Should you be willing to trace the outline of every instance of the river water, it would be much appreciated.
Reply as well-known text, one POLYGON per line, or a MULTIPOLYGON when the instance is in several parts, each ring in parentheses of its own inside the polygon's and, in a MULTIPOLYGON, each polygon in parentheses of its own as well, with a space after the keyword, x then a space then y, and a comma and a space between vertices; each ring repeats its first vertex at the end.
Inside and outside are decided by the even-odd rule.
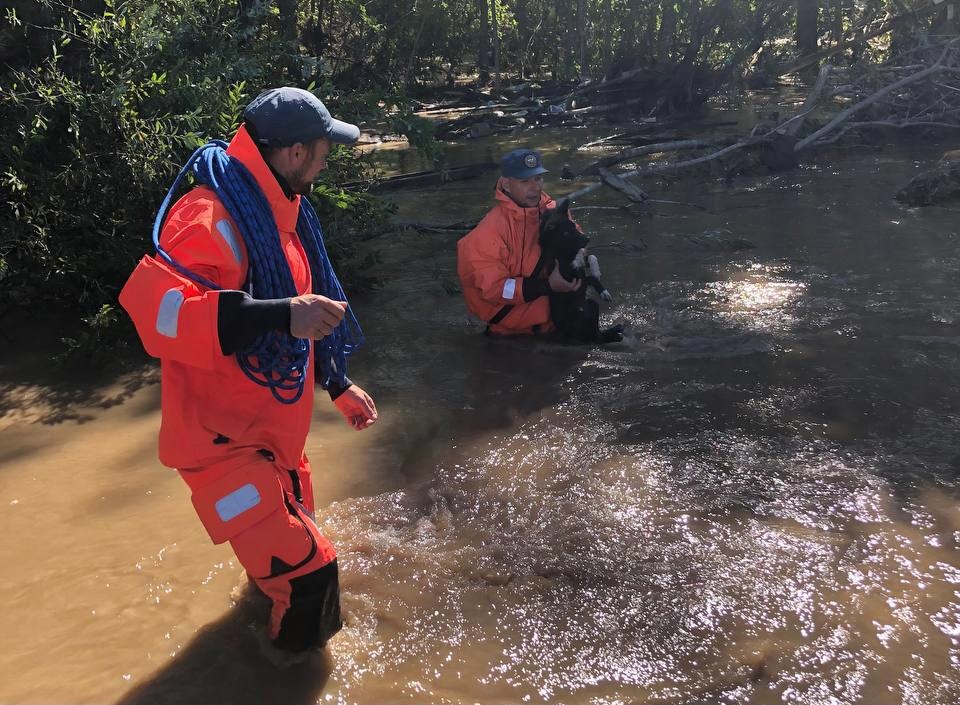
MULTIPOLYGON (((264 658, 258 639, 264 607, 245 594, 242 571, 227 547, 209 545, 179 478, 154 460, 159 392, 150 368, 83 390, 10 382, 15 364, 5 364, 0 439, 0 604, 0 702, 245 703, 519 702, 604 703, 954 703, 960 701, 960 455, 955 448, 960 392, 960 305, 953 289, 960 260, 956 208, 902 209, 891 200, 896 190, 949 146, 932 145, 841 151, 791 172, 725 179, 700 175, 650 189, 654 199, 676 201, 625 211, 614 193, 596 193, 576 205, 615 299, 603 317, 628 325, 624 342, 594 349, 545 340, 487 339, 462 305, 455 274, 455 235, 402 234, 380 242, 382 289, 352 301, 369 341, 352 362, 351 376, 376 397, 382 420, 367 432, 353 433, 322 400, 308 442, 322 527, 339 549, 346 627, 324 655, 280 669, 264 658)), ((492 201, 493 175, 397 196, 401 218, 445 223, 480 216, 492 201)), ((571 151, 588 133, 531 132, 550 166, 588 161, 597 155, 571 151)), ((516 145, 505 137, 464 145, 454 159, 478 162, 516 145)), ((546 184, 553 195, 573 190, 554 170, 546 184)))

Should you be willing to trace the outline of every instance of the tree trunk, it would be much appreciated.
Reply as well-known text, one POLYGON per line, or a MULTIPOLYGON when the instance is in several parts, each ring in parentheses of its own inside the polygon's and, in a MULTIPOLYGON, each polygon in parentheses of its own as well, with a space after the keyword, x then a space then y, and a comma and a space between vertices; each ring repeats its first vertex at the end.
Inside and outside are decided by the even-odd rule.
POLYGON ((646 59, 657 56, 657 43, 661 21, 661 14, 659 5, 652 4, 642 12, 637 11, 635 23, 636 29, 635 51, 646 59))
POLYGON ((312 0, 308 24, 304 31, 304 43, 314 55, 320 56, 324 54, 326 50, 326 36, 323 31, 324 21, 324 14, 326 6, 326 0, 312 0))
POLYGON ((833 14, 832 21, 831 38, 833 42, 838 43, 842 41, 844 37, 844 31, 843 24, 846 0, 832 0, 833 4, 833 14))
POLYGON ((517 0, 515 3, 515 13, 517 29, 517 45, 516 54, 519 65, 519 74, 521 81, 527 78, 529 74, 529 63, 527 54, 528 42, 528 37, 532 29, 528 26, 529 21, 526 0, 517 0))
POLYGON ((281 37, 287 45, 290 50, 295 52, 297 36, 297 0, 278 0, 278 7, 280 19, 281 31, 281 37))
POLYGON ((613 28, 611 20, 611 12, 612 0, 602 0, 602 17, 603 29, 602 54, 602 66, 605 70, 609 65, 611 57, 611 41, 613 33, 613 28))
POLYGON ((498 0, 490 0, 492 24, 492 32, 494 55, 494 87, 499 90, 501 81, 500 70, 500 43, 498 13, 498 0))
POLYGON ((489 69, 490 36, 489 21, 489 6, 487 0, 479 0, 478 6, 480 22, 480 35, 478 65, 479 82, 482 85, 488 84, 490 78, 489 69))
POLYGON ((585 0, 577 0, 577 28, 578 50, 578 78, 582 80, 589 74, 586 67, 587 23, 587 13, 585 0))
POLYGON ((661 14, 662 18, 658 35, 656 49, 656 58, 660 61, 665 62, 669 61, 673 48, 674 33, 676 28, 677 19, 674 0, 662 0, 661 7, 661 14))
MULTIPOLYGON (((239 20, 239 25, 242 33, 250 32, 254 28, 255 22, 252 11, 256 4, 256 0, 237 0, 237 8, 239 20)), ((245 45, 249 40, 249 34, 240 42, 245 45)))
POLYGON ((410 87, 417 83, 417 72, 416 67, 418 55, 417 51, 424 28, 430 13, 432 9, 431 0, 427 0, 426 7, 421 7, 420 12, 421 16, 419 26, 413 40, 409 58, 403 70, 403 85, 410 87))
POLYGON ((572 30, 576 25, 575 8, 573 0, 568 0, 564 4, 564 10, 565 14, 561 26, 565 38, 562 77, 567 80, 574 75, 574 67, 578 51, 578 39, 577 32, 572 30))
POLYGON ((796 26, 795 39, 799 56, 804 56, 816 52, 817 48, 818 28, 818 11, 819 7, 818 0, 796 0, 796 26))

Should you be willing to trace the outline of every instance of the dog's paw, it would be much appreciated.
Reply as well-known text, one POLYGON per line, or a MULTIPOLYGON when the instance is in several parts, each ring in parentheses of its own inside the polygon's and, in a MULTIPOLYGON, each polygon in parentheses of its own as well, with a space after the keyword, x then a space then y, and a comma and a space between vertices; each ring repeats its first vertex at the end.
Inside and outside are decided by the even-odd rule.
POLYGON ((598 331, 597 342, 601 344, 620 342, 625 338, 623 334, 624 328, 623 324, 618 324, 598 331))

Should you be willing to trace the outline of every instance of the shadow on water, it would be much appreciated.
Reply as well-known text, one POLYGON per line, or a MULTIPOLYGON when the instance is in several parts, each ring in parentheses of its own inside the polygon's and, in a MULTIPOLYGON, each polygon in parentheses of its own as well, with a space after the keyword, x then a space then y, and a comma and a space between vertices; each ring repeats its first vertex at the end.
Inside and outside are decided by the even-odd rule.
POLYGON ((83 423, 93 420, 102 411, 127 402, 144 387, 159 381, 159 368, 144 355, 134 337, 114 342, 108 353, 93 357, 80 353, 72 357, 62 358, 65 348, 62 340, 76 324, 63 325, 59 320, 14 321, 5 334, 7 341, 0 362, 0 423, 19 415, 30 422, 54 425, 70 422, 83 423))
POLYGON ((146 367, 141 370, 123 373, 119 378, 111 379, 104 377, 93 380, 86 376, 82 379, 68 372, 58 373, 55 378, 37 379, 34 387, 24 389, 24 380, 4 381, 0 383, 0 419, 31 407, 32 420, 46 425, 57 425, 69 422, 84 423, 94 420, 101 411, 126 403, 142 388, 156 383, 160 377, 158 368, 146 367))
POLYGON ((319 700, 332 670, 332 661, 328 650, 311 654, 305 661, 288 665, 274 665, 265 655, 257 633, 264 628, 262 614, 265 604, 252 596, 242 598, 234 608, 200 630, 189 644, 168 662, 116 701, 118 705, 171 705, 225 703, 233 705, 261 705, 265 703, 282 703, 286 705, 311 705, 319 700))

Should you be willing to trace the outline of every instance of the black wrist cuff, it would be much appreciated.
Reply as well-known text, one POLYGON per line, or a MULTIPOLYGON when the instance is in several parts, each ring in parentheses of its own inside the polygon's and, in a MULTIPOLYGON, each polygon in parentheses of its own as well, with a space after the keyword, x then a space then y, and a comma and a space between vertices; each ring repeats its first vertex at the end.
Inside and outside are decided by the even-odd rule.
POLYGON ((240 351, 261 336, 271 331, 290 332, 290 298, 257 300, 242 291, 227 290, 219 292, 218 303, 218 336, 221 350, 224 355, 230 355, 240 351))
POLYGON ((327 391, 332 401, 334 401, 353 384, 349 378, 345 378, 343 387, 340 385, 338 380, 331 380, 330 384, 326 388, 327 391))
POLYGON ((550 294, 550 289, 548 280, 528 277, 523 279, 522 284, 522 293, 524 301, 529 302, 535 299, 550 294))

